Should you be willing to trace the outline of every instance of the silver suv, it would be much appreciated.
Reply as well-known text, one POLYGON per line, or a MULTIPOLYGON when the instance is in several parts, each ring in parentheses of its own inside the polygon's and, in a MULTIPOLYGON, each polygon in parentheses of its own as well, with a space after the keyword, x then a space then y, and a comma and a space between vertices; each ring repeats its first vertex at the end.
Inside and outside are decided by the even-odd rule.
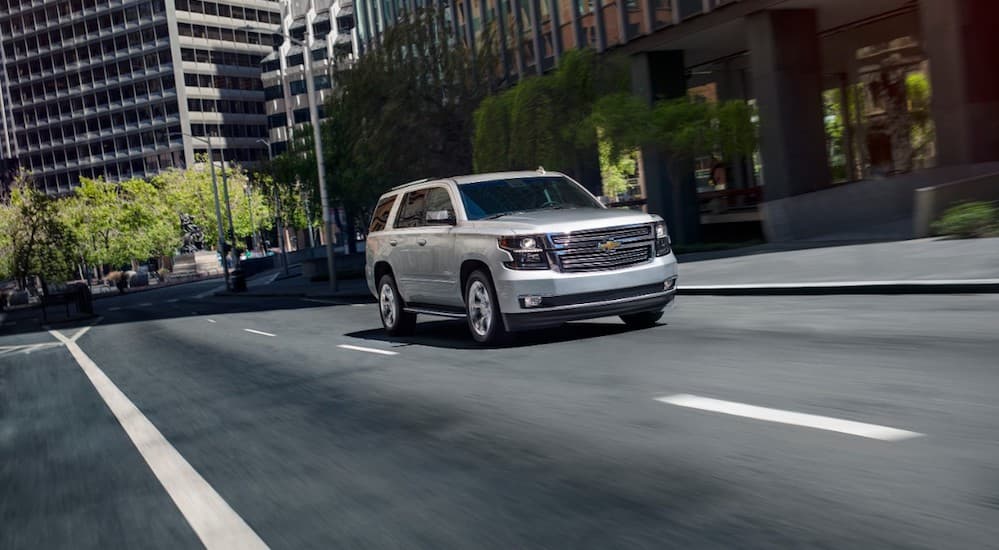
POLYGON ((498 173, 433 180, 422 180, 397 187, 382 196, 375 209, 366 243, 366 276, 369 288, 377 299, 383 325, 390 335, 404 335, 413 332, 417 313, 466 319, 475 341, 494 344, 510 332, 558 325, 570 321, 618 315, 631 327, 654 326, 674 299, 678 269, 665 224, 660 217, 627 210, 607 209, 594 196, 566 175, 541 171, 498 173))

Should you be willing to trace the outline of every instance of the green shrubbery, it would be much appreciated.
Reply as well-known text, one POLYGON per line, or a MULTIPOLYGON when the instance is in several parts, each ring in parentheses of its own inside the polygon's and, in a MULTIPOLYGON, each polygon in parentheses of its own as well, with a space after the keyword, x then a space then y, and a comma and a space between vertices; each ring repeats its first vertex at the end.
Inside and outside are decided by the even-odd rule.
POLYGON ((973 238, 999 236, 999 211, 993 203, 987 202, 967 202, 948 209, 941 218, 931 226, 935 234, 963 238, 973 238))

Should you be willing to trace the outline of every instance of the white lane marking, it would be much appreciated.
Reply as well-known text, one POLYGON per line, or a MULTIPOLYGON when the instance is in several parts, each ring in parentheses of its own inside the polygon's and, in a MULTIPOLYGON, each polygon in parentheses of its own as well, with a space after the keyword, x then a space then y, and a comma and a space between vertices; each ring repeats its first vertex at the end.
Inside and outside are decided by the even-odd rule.
POLYGON ((99 316, 89 325, 84 327, 74 334, 70 339, 74 342, 78 341, 81 337, 87 333, 92 327, 100 323, 104 318, 99 316))
POLYGON ((168 303, 176 303, 180 300, 175 298, 176 299, 169 299, 165 301, 168 303))
POLYGON ((214 324, 216 323, 216 321, 212 319, 207 319, 206 318, 207 322, 214 324))
POLYGON ((922 436, 925 434, 883 426, 802 413, 762 407, 686 394, 680 394, 656 398, 658 401, 682 407, 698 409, 748 418, 836 432, 885 441, 899 441, 922 436))
POLYGON ((219 291, 225 290, 225 286, 219 286, 221 287, 216 287, 204 292, 197 294, 193 295, 192 298, 197 299, 202 299, 209 296, 214 294, 219 291))
POLYGON ((252 529, 164 437, 158 430, 127 397, 83 351, 77 344, 57 331, 49 332, 64 343, 157 478, 206 548, 213 550, 234 548, 249 549, 267 549, 266 545, 252 529))
POLYGON ((145 302, 138 304, 138 307, 151 307, 153 304, 149 302, 145 302))
POLYGON ((399 354, 396 352, 390 351, 364 347, 345 344, 337 346, 340 348, 350 350, 370 353, 384 355, 393 356, 399 354))
POLYGON ((359 303, 354 303, 356 304, 351 304, 353 308, 354 307, 364 307, 368 305, 369 304, 359 303))
POLYGON ((277 335, 270 333, 256 330, 252 329, 243 329, 244 331, 255 334, 272 337, 274 337, 277 335))
POLYGON ((274 283, 281 274, 281 272, 279 271, 269 278, 264 284, 264 285, 268 285, 274 283))
POLYGON ((122 309, 121 307, 115 306, 116 307, 112 307, 108 308, 108 311, 111 312, 118 311, 122 309))

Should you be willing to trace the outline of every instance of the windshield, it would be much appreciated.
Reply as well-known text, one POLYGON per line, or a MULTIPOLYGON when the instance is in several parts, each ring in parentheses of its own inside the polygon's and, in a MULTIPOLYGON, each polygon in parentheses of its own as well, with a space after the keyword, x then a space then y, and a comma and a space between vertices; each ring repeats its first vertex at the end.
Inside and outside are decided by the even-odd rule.
POLYGON ((535 177, 491 180, 459 186, 468 219, 475 220, 502 216, 508 214, 533 210, 573 208, 603 208, 598 202, 577 184, 563 176, 541 176, 535 177))

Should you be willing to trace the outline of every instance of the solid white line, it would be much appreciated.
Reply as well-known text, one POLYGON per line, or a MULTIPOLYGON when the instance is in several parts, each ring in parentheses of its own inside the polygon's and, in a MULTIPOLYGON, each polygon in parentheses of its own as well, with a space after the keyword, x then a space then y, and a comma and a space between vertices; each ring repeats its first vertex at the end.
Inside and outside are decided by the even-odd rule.
POLYGON ((266 545, 252 529, 186 460, 128 398, 84 352, 77 344, 56 331, 49 331, 57 338, 64 343, 166 491, 206 548, 213 550, 235 548, 248 549, 267 549, 266 545))
POLYGON ((109 312, 118 311, 122 309, 122 308, 117 306, 115 307, 108 308, 108 310, 109 312))
POLYGON ((170 303, 176 303, 180 300, 178 299, 169 299, 165 302, 170 303))
POLYGON ((318 299, 306 298, 302 298, 303 301, 325 304, 330 305, 344 305, 344 303, 342 302, 328 300, 318 299))
POLYGON ((243 329, 244 331, 255 334, 272 337, 274 337, 277 335, 270 333, 256 330, 252 329, 243 329))
POLYGON ((212 319, 205 319, 210 323, 214 323, 212 324, 216 323, 216 321, 212 319))
POLYGON ((350 350, 390 356, 398 355, 397 352, 363 347, 344 344, 337 346, 340 348, 350 350))
POLYGON ((923 436, 924 434, 877 425, 776 409, 761 407, 739 403, 683 394, 655 398, 659 401, 678 406, 716 412, 753 419, 800 426, 836 432, 885 441, 898 441, 923 436))
POLYGON ((279 271, 269 278, 264 284, 267 285, 274 283, 281 274, 281 272, 279 271))
POLYGON ((153 304, 149 302, 145 302, 138 304, 138 307, 151 307, 153 304))

